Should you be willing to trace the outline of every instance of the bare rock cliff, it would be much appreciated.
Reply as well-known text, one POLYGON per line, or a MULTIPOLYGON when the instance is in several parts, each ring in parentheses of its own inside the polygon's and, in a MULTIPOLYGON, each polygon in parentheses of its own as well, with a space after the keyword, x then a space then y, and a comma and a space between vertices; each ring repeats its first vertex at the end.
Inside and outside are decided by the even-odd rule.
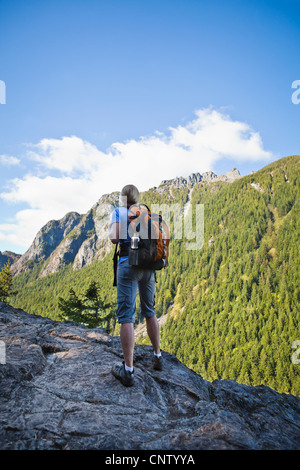
POLYGON ((177 177, 173 179, 169 180, 163 180, 160 185, 161 186, 165 185, 169 186, 173 186, 177 188, 192 187, 196 184, 202 182, 210 183, 220 181, 224 181, 230 183, 237 179, 241 178, 240 172, 235 168, 223 175, 218 175, 211 171, 205 172, 202 174, 198 172, 190 174, 188 177, 177 177))
POLYGON ((227 380, 218 380, 210 383, 183 365, 173 355, 163 352, 165 371, 153 371, 151 364, 152 352, 150 346, 135 346, 135 385, 128 389, 111 375, 111 366, 123 360, 119 338, 110 336, 100 329, 87 329, 72 322, 62 323, 29 314, 0 302, 0 337, 1 341, 0 368, 0 449, 75 449, 144 450, 167 449, 185 450, 208 449, 300 449, 300 398, 278 393, 265 386, 251 387, 227 380))
POLYGON ((21 255, 14 253, 10 251, 6 251, 2 252, 0 250, 0 270, 8 263, 10 263, 10 265, 17 261, 21 256, 21 255))
POLYGON ((112 193, 109 195, 103 195, 99 200, 86 214, 82 215, 72 211, 59 220, 52 220, 40 229, 28 250, 12 264, 12 273, 16 275, 28 270, 32 269, 35 263, 43 264, 40 271, 39 277, 41 278, 53 273, 57 272, 66 265, 72 264, 74 270, 90 264, 97 259, 102 259, 111 248, 111 244, 108 239, 107 234, 107 229, 111 212, 109 208, 113 207, 117 204, 119 193, 112 193))

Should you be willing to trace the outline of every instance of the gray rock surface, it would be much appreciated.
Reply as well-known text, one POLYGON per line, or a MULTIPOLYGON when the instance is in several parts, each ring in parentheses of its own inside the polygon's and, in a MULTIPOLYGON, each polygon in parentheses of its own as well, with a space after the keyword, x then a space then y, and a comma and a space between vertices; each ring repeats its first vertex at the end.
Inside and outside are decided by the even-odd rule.
POLYGON ((119 194, 117 191, 108 195, 103 195, 99 200, 86 214, 82 215, 75 212, 71 212, 65 215, 62 219, 50 221, 40 229, 28 250, 12 264, 12 274, 16 275, 32 269, 35 263, 42 263, 39 275, 39 279, 51 274, 57 272, 66 265, 72 264, 74 270, 80 268, 104 257, 112 247, 111 243, 108 239, 107 230, 113 208, 117 205, 119 194))
POLYGON ((21 256, 20 254, 17 254, 10 251, 6 251, 2 252, 0 250, 0 269, 2 269, 9 261, 10 265, 11 265, 18 260, 21 256))
POLYGON ((227 380, 220 380, 210 383, 183 365, 173 355, 163 352, 165 371, 153 371, 151 363, 152 352, 149 346, 135 346, 135 385, 128 389, 111 375, 111 366, 123 360, 119 338, 110 336, 102 329, 88 329, 71 322, 61 323, 42 317, 31 315, 0 302, 0 312, 2 359, 0 366, 0 449, 60 449, 145 450, 248 449, 300 449, 300 398, 289 395, 280 394, 265 386, 251 387, 227 380))
POLYGON ((168 180, 163 180, 159 186, 165 185, 169 186, 173 186, 178 189, 185 187, 192 187, 196 184, 202 182, 213 183, 211 182, 223 181, 231 183, 237 179, 242 178, 239 172, 236 168, 230 169, 230 171, 223 175, 218 175, 211 171, 205 172, 203 174, 199 173, 193 173, 186 177, 178 177, 168 180))
POLYGON ((35 262, 46 260, 51 254, 78 224, 81 220, 81 216, 75 212, 70 212, 61 219, 59 220, 52 220, 40 229, 29 248, 12 266, 12 270, 13 274, 18 274, 31 268, 35 262))

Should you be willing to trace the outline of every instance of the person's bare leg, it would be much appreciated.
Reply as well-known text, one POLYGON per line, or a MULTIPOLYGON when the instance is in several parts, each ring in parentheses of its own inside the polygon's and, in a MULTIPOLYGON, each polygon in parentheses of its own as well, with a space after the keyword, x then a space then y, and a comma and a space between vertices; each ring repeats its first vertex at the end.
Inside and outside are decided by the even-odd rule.
POLYGON ((125 323, 121 324, 120 334, 121 342, 124 358, 125 364, 129 367, 133 367, 133 362, 134 342, 135 344, 134 337, 134 332, 133 323, 125 323))
POLYGON ((147 332, 153 347, 155 353, 158 354, 160 353, 160 340, 159 325, 156 317, 154 316, 150 316, 152 317, 146 317, 146 322, 147 332))

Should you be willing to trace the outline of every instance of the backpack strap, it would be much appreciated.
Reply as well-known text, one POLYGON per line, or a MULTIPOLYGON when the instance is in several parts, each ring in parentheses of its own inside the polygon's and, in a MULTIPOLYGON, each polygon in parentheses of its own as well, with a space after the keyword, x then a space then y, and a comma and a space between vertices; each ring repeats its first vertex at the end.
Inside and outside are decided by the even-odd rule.
POLYGON ((151 212, 149 208, 146 204, 142 203, 140 204, 139 205, 139 206, 143 206, 146 207, 146 208, 151 215, 151 212))
MULTIPOLYGON (((136 207, 141 208, 141 206, 144 206, 147 210, 150 215, 151 215, 151 212, 149 208, 146 204, 140 203, 132 206, 130 207, 136 207)), ((133 219, 138 217, 138 215, 128 208, 129 219, 131 217, 133 219), (132 215, 129 214, 131 213, 132 215)))
POLYGON ((122 257, 123 256, 128 256, 129 252, 129 243, 127 243, 120 246, 118 251, 118 245, 120 244, 116 244, 115 250, 113 258, 113 262, 114 276, 113 286, 117 286, 117 272, 118 258, 122 257))
MULTIPOLYGON (((118 242, 116 245, 114 254, 113 259, 114 275, 113 286, 117 286, 117 272, 118 258, 120 255, 120 251, 118 251, 118 244, 119 246, 118 242)), ((131 219, 131 221, 138 217, 138 215, 133 213, 132 214, 134 215, 130 216, 129 213, 132 211, 128 211, 128 217, 127 225, 129 225, 130 221, 131 219)), ((146 204, 139 204, 139 208, 141 206, 147 207, 146 208, 149 214, 151 214, 151 212, 149 208, 146 204)), ((123 247, 127 250, 129 249, 129 245, 125 247, 123 247)), ((126 255, 129 253, 127 252, 123 254, 126 255)))
POLYGON ((113 257, 114 273, 114 277, 113 286, 117 286, 117 268, 119 252, 118 249, 118 244, 117 242, 115 249, 114 255, 113 257))

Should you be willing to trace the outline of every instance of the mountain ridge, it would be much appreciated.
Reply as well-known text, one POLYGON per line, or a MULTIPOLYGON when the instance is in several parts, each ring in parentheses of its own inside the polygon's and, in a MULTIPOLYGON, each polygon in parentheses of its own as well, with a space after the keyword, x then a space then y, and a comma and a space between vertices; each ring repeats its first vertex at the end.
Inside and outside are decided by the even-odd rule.
POLYGON ((218 175, 211 171, 206 172, 202 173, 196 172, 198 173, 192 173, 187 177, 178 177, 168 180, 163 180, 159 186, 170 185, 174 186, 178 188, 189 186, 192 187, 196 184, 202 182, 209 182, 207 183, 221 181, 232 182, 237 179, 241 177, 239 170, 235 168, 233 168, 226 173, 222 175, 218 175))
POLYGON ((6 250, 2 252, 0 250, 0 269, 2 269, 2 267, 8 263, 12 264, 16 261, 22 256, 21 254, 17 254, 11 251, 7 250, 6 250))
MULTIPOLYGON (((106 231, 108 224, 108 218, 109 212, 107 208, 109 204, 113 207, 117 206, 119 198, 119 192, 114 192, 102 195, 99 199, 86 214, 80 214, 76 212, 69 212, 60 220, 51 220, 39 230, 28 250, 14 261, 11 268, 14 275, 30 270, 36 262, 46 262, 39 275, 40 279, 56 272, 68 264, 72 264, 74 270, 79 269, 97 260, 101 260, 111 250, 111 245, 107 239, 106 231)), ((213 172, 197 173, 190 174, 187 178, 179 177, 169 180, 163 180, 158 188, 154 187, 153 191, 169 190, 172 198, 171 188, 181 189, 187 187, 193 188, 195 184, 202 182, 209 183, 220 181, 231 183, 241 177, 238 169, 234 168, 224 175, 217 175, 213 172)))

